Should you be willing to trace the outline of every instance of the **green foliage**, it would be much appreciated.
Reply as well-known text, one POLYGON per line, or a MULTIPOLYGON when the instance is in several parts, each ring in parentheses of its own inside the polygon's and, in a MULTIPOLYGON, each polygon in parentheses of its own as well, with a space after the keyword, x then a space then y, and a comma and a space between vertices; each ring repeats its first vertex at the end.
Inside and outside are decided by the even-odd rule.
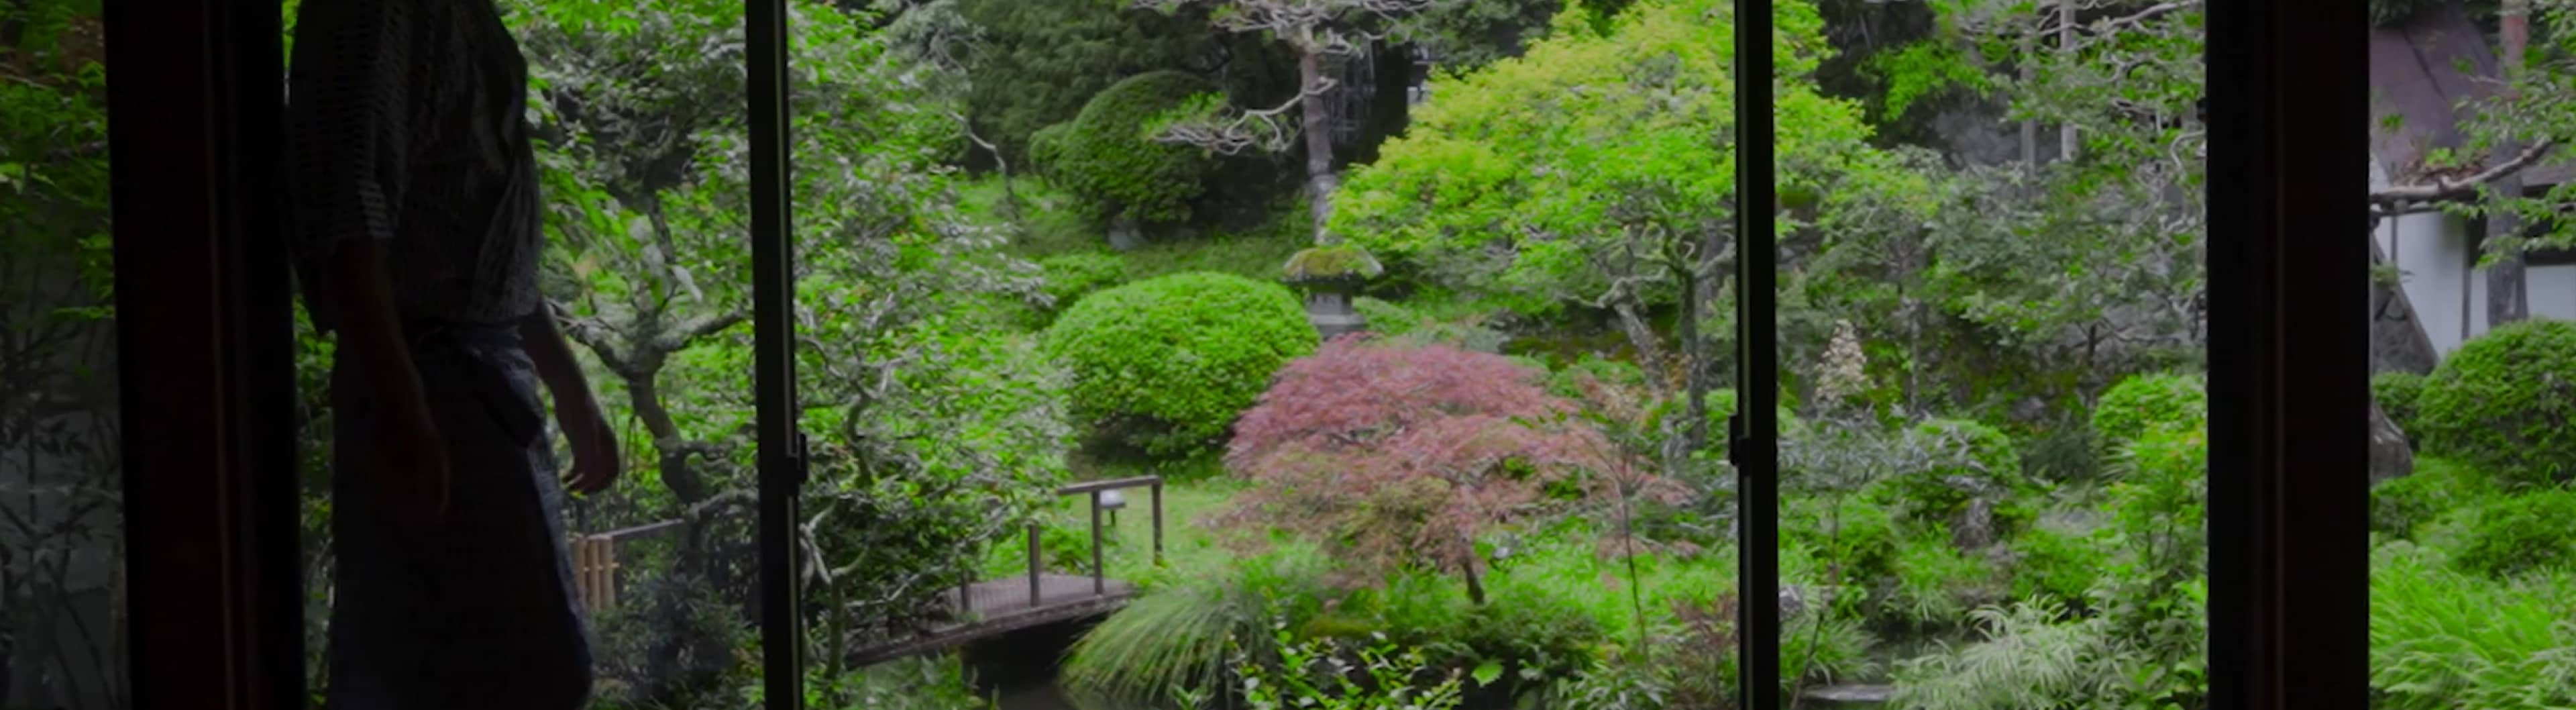
POLYGON ((1859 496, 1802 496, 1785 500, 1781 520, 1783 544, 1810 550, 1830 566, 1829 574, 1840 577, 1838 586, 1863 589, 1872 581, 1893 575, 1904 532, 1888 507, 1859 496))
POLYGON ((1048 301, 1039 313, 1049 319, 1068 308, 1088 294, 1117 285, 1125 279, 1127 265, 1122 257, 1108 253, 1072 253, 1053 256, 1038 260, 1046 283, 1042 290, 1048 301))
MULTIPOLYGON (((1409 37, 1434 54, 1443 68, 1455 71, 1469 71, 1520 54, 1528 44, 1545 36, 1555 15, 1569 3, 1558 0, 1483 0, 1475 2, 1444 3, 1420 14, 1409 26, 1409 37)), ((1596 7, 1605 4, 1597 1, 1584 4, 1596 7)))
POLYGON ((2021 462, 2011 436, 1994 427, 1968 420, 1932 419, 1914 425, 1915 443, 1940 450, 1921 466, 1903 470, 1873 488, 1872 494, 1885 504, 1902 508, 1912 520, 1940 524, 1967 509, 1973 500, 1982 496, 1991 500, 2019 492, 2028 487, 2021 473, 2021 462))
POLYGON ((2373 396, 2385 415, 2402 431, 2412 436, 2417 429, 2420 402, 2427 378, 2422 375, 2405 372, 2387 372, 2374 375, 2371 382, 2373 396))
POLYGON ((2576 436, 2567 435, 2568 422, 2576 421, 2576 322, 2533 320, 2502 326, 2467 342, 2444 360, 2425 383, 2418 416, 2420 431, 2412 432, 2425 453, 2474 464, 2495 474, 2508 486, 2542 486, 2576 479, 2576 436))
POLYGON ((2201 376, 2185 374, 2141 374, 2124 379, 2100 396, 2092 414, 2091 427, 2101 444, 2115 451, 2154 432, 2177 430, 2196 430, 2205 424, 2208 409, 2201 376))
POLYGON ((1068 159, 1070 147, 1069 136, 1073 132, 1071 120, 1048 125, 1030 134, 1027 140, 1027 150, 1031 172, 1043 176, 1056 177, 1060 176, 1055 167, 1068 159))
POLYGON ((2096 442, 2090 419, 2085 413, 2078 411, 2058 418, 2053 424, 2031 434, 2024 451, 2023 469, 2027 476, 2035 481, 2050 483, 2065 483, 2091 481, 2098 475, 2103 464, 2104 449, 2096 442))
POLYGON ((1163 70, 1195 71, 1213 68, 1214 61, 1230 50, 1239 55, 1230 68, 1246 88, 1279 83, 1278 72, 1263 67, 1282 64, 1278 58, 1234 47, 1202 23, 1098 0, 957 0, 957 11, 974 30, 959 52, 966 70, 965 106, 981 132, 1014 157, 1034 152, 1035 134, 1043 128, 1073 120, 1087 102, 1121 78, 1163 70))
POLYGON ((1167 699, 1173 691, 1209 692, 1222 687, 1235 662, 1241 661, 1237 639, 1268 639, 1276 618, 1310 619, 1327 589, 1321 582, 1330 560, 1306 546, 1281 546, 1263 555, 1235 557, 1159 582, 1076 641, 1066 655, 1060 684, 1073 693, 1100 699, 1146 703, 1167 699))
POLYGON ((1204 191, 1203 179, 1214 166, 1213 158, 1200 148, 1156 142, 1151 134, 1153 121, 1194 97, 1214 91, 1215 86, 1193 75, 1175 71, 1156 71, 1130 77, 1106 88, 1088 102, 1058 140, 1062 143, 1042 159, 1050 176, 1080 200, 1080 207, 1099 220, 1123 217, 1147 223, 1177 222, 1190 216, 1190 203, 1204 191))
POLYGON ((1224 436, 1237 415, 1253 403, 1282 364, 1313 351, 1319 342, 1297 298, 1283 286, 1225 274, 1198 272, 1164 276, 1096 292, 1073 304, 1044 333, 1046 353, 1072 370, 1073 383, 1068 396, 1077 420, 1158 455, 1197 451, 1224 436))
POLYGON ((1916 535, 1903 540, 1892 561, 1893 585, 1880 607, 1888 620, 1914 628, 1944 629, 1966 622, 1968 611, 2001 599, 2002 590, 1995 585, 1996 575, 1984 560, 1959 550, 1946 535, 1916 535))
POLYGON ((2413 538, 2422 526, 2465 506, 2473 505, 2495 493, 2492 483, 2473 468, 2435 457, 2426 456, 2416 458, 2416 466, 2411 474, 2383 481, 2373 487, 2371 495, 2371 530, 2396 538, 2413 538))
MULTIPOLYGON (((1445 318, 1438 314, 1375 298, 1363 296, 1353 299, 1353 309, 1366 320, 1369 331, 1391 338, 1427 343, 1444 344, 1475 352, 1500 353, 1508 335, 1480 324, 1483 319, 1472 316, 1460 318, 1445 318)), ((1532 362, 1533 369, 1546 369, 1545 364, 1532 362)), ((1573 396, 1570 392, 1550 390, 1562 396, 1573 396)))
POLYGON ((2553 489, 2516 493, 2490 499, 2467 511, 2467 528, 2453 562, 2463 569, 2495 578, 2506 578, 2532 571, 2564 567, 2576 561, 2576 526, 2568 523, 2576 518, 2576 489, 2553 489))
POLYGON ((1373 644, 1341 644, 1312 640, 1299 640, 1280 624, 1272 631, 1277 659, 1274 665, 1245 652, 1235 665, 1250 708, 1316 708, 1320 710, 1446 710, 1460 706, 1464 677, 1454 669, 1444 675, 1432 670, 1419 648, 1401 648, 1378 637, 1373 644))
MULTIPOLYGON (((977 693, 959 654, 942 654, 937 656, 902 658, 847 672, 839 677, 812 676, 806 681, 807 699, 801 706, 823 710, 984 710, 993 706, 991 700, 977 693)), ((747 693, 749 704, 758 705, 762 697, 760 686, 752 682, 747 693)))
POLYGON ((1862 72, 1884 82, 1885 89, 1879 103, 1880 120, 1893 121, 1905 116, 1910 108, 1946 90, 1959 89, 1982 91, 1992 88, 1991 80, 1970 54, 1952 42, 1937 39, 1914 42, 1873 55, 1863 64, 1862 72))
MULTIPOLYGON (((1385 260, 1391 272, 1486 299, 1518 313, 1546 316, 1573 302, 1599 300, 1633 277, 1641 292, 1615 294, 1644 303, 1673 303, 1673 278, 1661 264, 1605 258, 1635 244, 1643 254, 1664 254, 1659 244, 1695 236, 1728 218, 1733 190, 1730 136, 1732 21, 1727 4, 1710 0, 1647 0, 1610 21, 1607 31, 1567 23, 1520 57, 1498 61, 1470 73, 1433 79, 1430 102, 1416 108, 1405 135, 1382 146, 1378 162, 1353 170, 1337 199, 1330 229, 1385 260)), ((1784 182, 1801 188, 1831 180, 1838 168, 1866 165, 1866 131, 1853 104, 1819 95, 1808 77, 1821 54, 1820 20, 1807 2, 1777 5, 1780 139, 1784 182)))
POLYGON ((2370 681, 2374 693, 2373 706, 2393 710, 2451 710, 2457 708, 2536 710, 2576 706, 2576 620, 2567 616, 2567 600, 2576 599, 2576 575, 2562 573, 2501 582, 2445 564, 2440 551, 2401 541, 2382 545, 2374 552, 2370 578, 2370 681))
POLYGON ((2046 524, 2025 531, 2007 543, 2015 558, 2011 587, 2012 599, 2041 599, 2051 603, 2079 609, 2087 605, 2089 592, 2102 580, 2100 563, 2103 552, 2087 535, 2061 531, 2046 524))

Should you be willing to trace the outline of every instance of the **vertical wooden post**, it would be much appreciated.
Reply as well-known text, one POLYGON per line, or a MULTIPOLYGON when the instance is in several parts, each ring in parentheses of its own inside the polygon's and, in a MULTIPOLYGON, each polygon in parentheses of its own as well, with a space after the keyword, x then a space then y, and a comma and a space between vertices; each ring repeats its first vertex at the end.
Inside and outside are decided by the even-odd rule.
POLYGON ((602 535, 594 538, 594 555, 599 565, 598 576, 598 589, 602 590, 600 607, 602 611, 615 608, 620 602, 620 591, 618 581, 618 574, 622 567, 618 559, 616 538, 602 535))
POLYGON ((1040 557, 1040 527, 1034 524, 1029 527, 1029 602, 1032 607, 1038 606, 1041 599, 1041 572, 1043 568, 1040 557))
POLYGON ((574 581, 579 601, 585 609, 595 609, 594 601, 596 594, 591 587, 589 550, 586 537, 575 536, 569 542, 571 552, 574 581))
POLYGON ((1102 515, 1102 491, 1095 490, 1090 493, 1092 571, 1094 579, 1095 594, 1105 594, 1105 566, 1103 562, 1102 515))
POLYGON ((1154 563, 1158 568, 1164 566, 1164 525, 1163 502, 1163 483, 1158 477, 1151 485, 1151 493, 1150 500, 1152 520, 1152 536, 1154 563))

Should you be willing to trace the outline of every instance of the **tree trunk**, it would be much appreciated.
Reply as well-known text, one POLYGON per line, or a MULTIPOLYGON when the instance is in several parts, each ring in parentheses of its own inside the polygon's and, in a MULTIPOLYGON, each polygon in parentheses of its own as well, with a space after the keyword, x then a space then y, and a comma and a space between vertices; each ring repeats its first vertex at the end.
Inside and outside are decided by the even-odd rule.
POLYGON ((1668 359, 1651 327, 1640 314, 1632 297, 1623 296, 1612 306, 1620 327, 1636 349, 1638 363, 1645 374, 1648 387, 1659 398, 1669 393, 1672 389, 1666 379, 1668 359))
MULTIPOLYGON (((2058 51, 2072 63, 2076 49, 2074 27, 2076 21, 2075 0, 2058 0, 2057 5, 2059 24, 2057 33, 2058 51)), ((2059 129, 2060 146, 2059 161, 2068 161, 2074 159, 2077 153, 2077 128, 2071 124, 2062 124, 2059 129)))
MULTIPOLYGON (((660 400, 656 381, 659 367, 635 373, 623 373, 632 408, 652 436, 658 459, 658 473, 665 486, 669 488, 680 506, 685 507, 707 499, 712 493, 703 477, 691 467, 689 459, 691 452, 681 444, 683 440, 670 413, 660 400)), ((657 356, 647 362, 659 362, 657 356)))
POLYGON ((1698 321, 1704 309, 1700 284, 1703 275, 1697 272, 1694 264, 1681 275, 1682 313, 1677 327, 1683 361, 1686 368, 1684 384, 1687 401, 1687 420, 1678 439, 1678 446, 1667 446, 1665 453, 1667 474, 1677 476, 1683 473, 1692 453, 1705 449, 1708 437, 1706 398, 1709 386, 1706 370, 1707 348, 1699 334, 1698 321))
MULTIPOLYGON (((2491 330, 2528 317, 2526 270, 2522 253, 2499 254, 2487 275, 2487 328, 2491 330)), ((2510 96, 2512 82, 2519 73, 2527 40, 2528 0, 2504 0, 2501 9, 2502 56, 2499 63, 2510 96)), ((2497 210, 2487 216, 2486 236, 2491 239, 2518 235, 2522 226, 2520 218, 2507 210, 2497 210)), ((2517 172, 2491 184, 2491 188, 2506 199, 2520 199, 2524 184, 2517 172)), ((2515 142, 2509 141, 2497 150, 2499 156, 2518 155, 2523 147, 2515 142)))
MULTIPOLYGON (((2021 160, 2026 170, 2035 170, 2037 165, 2038 125, 2035 120, 2026 118, 2020 124, 2020 146, 2021 160)), ((2026 34, 2021 39, 2018 73, 2022 82, 2030 82, 2035 76, 2034 62, 2036 42, 2035 34, 2026 34)))
POLYGON ((1330 120, 1330 105, 1316 88, 1324 83, 1323 56, 1316 51, 1300 51, 1299 68, 1302 91, 1308 92, 1300 102, 1303 135, 1307 151, 1308 192, 1315 245, 1321 246, 1338 243, 1338 239, 1327 231, 1327 223, 1331 213, 1331 199, 1337 183, 1333 168, 1333 153, 1330 120))

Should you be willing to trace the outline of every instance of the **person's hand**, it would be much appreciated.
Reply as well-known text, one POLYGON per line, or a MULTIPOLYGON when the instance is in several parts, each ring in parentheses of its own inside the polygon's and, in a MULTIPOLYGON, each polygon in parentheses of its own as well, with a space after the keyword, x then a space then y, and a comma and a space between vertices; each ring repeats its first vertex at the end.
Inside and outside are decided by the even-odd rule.
POLYGON ((445 522, 450 502, 450 464, 446 445, 425 404, 414 402, 407 406, 394 406, 376 421, 376 446, 386 478, 382 490, 398 522, 408 527, 419 528, 436 526, 445 522))
POLYGON ((574 463, 564 480, 567 490, 586 495, 597 493, 608 488, 620 474, 622 465, 614 432, 594 403, 583 403, 567 411, 561 421, 571 445, 574 463))

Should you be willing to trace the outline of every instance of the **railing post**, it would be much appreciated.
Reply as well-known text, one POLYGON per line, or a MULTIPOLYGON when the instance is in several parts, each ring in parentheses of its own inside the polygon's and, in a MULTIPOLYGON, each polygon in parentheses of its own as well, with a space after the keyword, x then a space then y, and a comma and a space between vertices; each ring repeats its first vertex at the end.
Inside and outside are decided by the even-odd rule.
POLYGON ((1159 477, 1152 482, 1150 500, 1152 517, 1153 561, 1157 568, 1164 566, 1164 527, 1163 504, 1163 483, 1159 477))
POLYGON ((1091 546, 1095 595, 1102 595, 1106 594, 1105 577, 1105 566, 1103 562, 1102 519, 1102 491, 1095 490, 1090 493, 1091 531, 1091 546))
POLYGON ((1041 572, 1043 568, 1040 556, 1040 525, 1032 524, 1029 528, 1029 600, 1032 607, 1038 606, 1041 599, 1041 572))

